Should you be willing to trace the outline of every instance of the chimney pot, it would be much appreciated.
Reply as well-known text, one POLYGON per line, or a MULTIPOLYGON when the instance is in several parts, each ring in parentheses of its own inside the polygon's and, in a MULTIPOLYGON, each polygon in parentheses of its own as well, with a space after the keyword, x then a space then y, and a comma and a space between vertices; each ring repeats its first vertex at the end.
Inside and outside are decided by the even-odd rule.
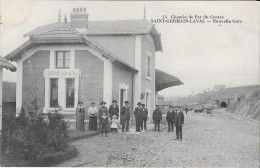
POLYGON ((88 27, 88 14, 86 12, 86 8, 80 7, 82 8, 73 8, 73 12, 70 14, 71 18, 71 20, 70 24, 72 28, 79 29, 87 29, 88 27))

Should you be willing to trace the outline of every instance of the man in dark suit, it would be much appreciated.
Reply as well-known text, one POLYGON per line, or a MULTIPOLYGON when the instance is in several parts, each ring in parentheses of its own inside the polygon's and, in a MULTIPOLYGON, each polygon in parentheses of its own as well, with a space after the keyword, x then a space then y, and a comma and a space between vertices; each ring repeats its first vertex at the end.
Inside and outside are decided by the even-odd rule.
POLYGON ((142 104, 143 110, 143 115, 142 124, 144 128, 144 130, 147 130, 146 124, 148 117, 148 111, 146 107, 145 108, 145 104, 142 104))
POLYGON ((138 102, 138 107, 135 108, 134 115, 136 119, 136 132, 141 132, 141 130, 140 129, 143 116, 143 109, 141 105, 142 105, 141 102, 138 102))
POLYGON ((170 106, 170 109, 167 113, 166 119, 168 123, 168 132, 173 132, 174 130, 174 115, 175 113, 173 109, 173 106, 170 106))
POLYGON ((158 105, 156 105, 156 108, 153 113, 153 118, 155 127, 154 131, 156 131, 157 126, 158 128, 158 132, 160 132, 160 121, 162 118, 162 113, 158 105))
POLYGON ((180 140, 181 142, 182 138, 182 127, 184 123, 184 115, 182 111, 182 108, 179 107, 177 110, 177 111, 174 116, 174 121, 176 128, 176 136, 175 140, 180 140))
POLYGON ((116 115, 118 119, 119 113, 119 108, 117 104, 117 102, 118 101, 114 100, 112 101, 112 105, 110 105, 109 109, 109 114, 112 121, 112 116, 116 115))
POLYGON ((130 102, 126 101, 124 102, 125 104, 124 108, 123 106, 122 109, 121 113, 122 117, 122 131, 123 133, 125 128, 126 128, 126 132, 129 132, 129 127, 130 113, 130 108, 128 107, 128 103, 130 102))

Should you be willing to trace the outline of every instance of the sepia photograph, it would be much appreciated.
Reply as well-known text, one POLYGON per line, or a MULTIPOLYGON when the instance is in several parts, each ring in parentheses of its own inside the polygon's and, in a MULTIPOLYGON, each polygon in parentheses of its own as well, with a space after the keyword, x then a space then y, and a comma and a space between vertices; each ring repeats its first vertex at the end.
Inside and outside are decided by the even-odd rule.
POLYGON ((0 0, 0 142, 1 152, 0 159, 2 167, 210 167, 242 167, 259 168, 260 72, 260 14, 260 3, 252 1, 128 1, 18 0, 0 0))

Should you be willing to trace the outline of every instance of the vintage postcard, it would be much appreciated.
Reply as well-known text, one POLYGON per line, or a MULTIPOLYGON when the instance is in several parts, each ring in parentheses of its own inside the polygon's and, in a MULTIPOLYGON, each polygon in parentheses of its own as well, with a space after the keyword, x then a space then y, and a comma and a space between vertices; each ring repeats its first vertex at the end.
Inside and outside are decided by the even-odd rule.
POLYGON ((259 119, 260 105, 259 48, 260 6, 258 2, 250 1, 128 1, 77 1, 61 0, 57 1, 37 0, 0 0, 0 29, 0 98, 1 166, 16 167, 38 166, 67 167, 250 167, 259 168, 259 119))

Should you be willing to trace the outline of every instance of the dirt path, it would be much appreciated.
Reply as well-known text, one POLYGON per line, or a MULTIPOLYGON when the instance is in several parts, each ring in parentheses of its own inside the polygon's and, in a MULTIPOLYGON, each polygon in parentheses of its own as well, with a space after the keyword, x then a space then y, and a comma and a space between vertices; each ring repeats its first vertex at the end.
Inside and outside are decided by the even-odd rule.
POLYGON ((73 166, 92 161, 93 162, 80 166, 121 166, 150 167, 236 167, 259 167, 259 122, 247 120, 231 114, 227 115, 225 111, 214 111, 211 115, 203 113, 196 113, 190 112, 185 117, 185 124, 183 128, 183 141, 179 141, 173 140, 175 134, 166 132, 166 126, 163 125, 162 132, 158 133, 151 130, 140 134, 133 133, 127 134, 109 134, 108 138, 98 136, 74 142, 80 153, 78 157, 63 163, 57 166, 73 166))

